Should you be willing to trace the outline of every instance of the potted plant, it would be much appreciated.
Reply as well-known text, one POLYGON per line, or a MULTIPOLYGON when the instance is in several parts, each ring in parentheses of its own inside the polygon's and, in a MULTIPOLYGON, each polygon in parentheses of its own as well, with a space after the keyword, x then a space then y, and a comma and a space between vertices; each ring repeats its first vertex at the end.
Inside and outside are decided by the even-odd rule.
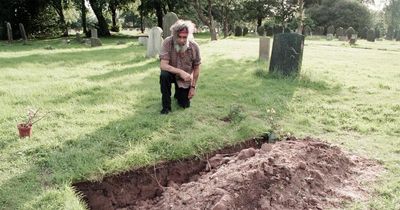
POLYGON ((31 137, 32 133, 32 125, 39 121, 39 120, 43 119, 45 115, 39 117, 38 112, 39 114, 39 109, 35 110, 30 109, 28 112, 27 120, 23 122, 18 123, 17 126, 19 132, 19 136, 20 138, 31 137))

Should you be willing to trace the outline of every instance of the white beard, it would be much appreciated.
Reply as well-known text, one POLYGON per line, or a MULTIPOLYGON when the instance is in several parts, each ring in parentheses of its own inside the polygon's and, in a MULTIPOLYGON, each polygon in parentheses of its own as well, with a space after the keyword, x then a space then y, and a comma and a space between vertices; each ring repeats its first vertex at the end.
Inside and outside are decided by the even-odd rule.
POLYGON ((189 47, 189 43, 187 42, 185 45, 181 46, 180 45, 176 43, 174 45, 174 49, 175 47, 176 52, 181 53, 185 52, 188 48, 189 47))

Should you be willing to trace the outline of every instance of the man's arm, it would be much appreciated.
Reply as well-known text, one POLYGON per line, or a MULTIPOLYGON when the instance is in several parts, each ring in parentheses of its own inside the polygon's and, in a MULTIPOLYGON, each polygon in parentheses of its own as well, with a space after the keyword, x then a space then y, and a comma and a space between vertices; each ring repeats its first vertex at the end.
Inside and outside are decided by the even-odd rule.
POLYGON ((193 79, 191 83, 191 86, 189 92, 188 98, 191 99, 195 96, 196 92, 196 87, 197 81, 199 77, 200 71, 200 65, 198 65, 194 67, 192 75, 193 75, 193 79))
POLYGON ((197 81, 199 77, 200 71, 200 65, 198 65, 194 67, 193 72, 193 79, 191 85, 192 86, 196 87, 197 81))
POLYGON ((166 60, 162 59, 160 63, 160 66, 161 70, 167 71, 171 73, 179 75, 184 81, 191 81, 192 77, 191 75, 181 69, 173 67, 174 66, 169 65, 169 60, 166 60))

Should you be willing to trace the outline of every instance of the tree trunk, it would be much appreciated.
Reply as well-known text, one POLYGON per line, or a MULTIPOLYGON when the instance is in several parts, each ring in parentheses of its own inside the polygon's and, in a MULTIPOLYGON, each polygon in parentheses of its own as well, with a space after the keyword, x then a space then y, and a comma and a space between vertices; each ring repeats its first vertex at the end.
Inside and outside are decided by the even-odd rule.
POLYGON ((155 6, 154 4, 156 11, 157 20, 158 24, 158 27, 163 28, 163 13, 161 5, 161 4, 158 0, 158 3, 155 2, 155 6))
POLYGON ((111 35, 109 29, 108 30, 108 25, 102 13, 103 6, 104 5, 100 3, 99 5, 96 1, 97 0, 89 0, 89 1, 94 12, 98 20, 98 35, 101 36, 109 36, 111 35))
POLYGON ((142 34, 144 33, 145 27, 144 29, 143 18, 143 12, 141 8, 140 13, 140 29, 142 34))
POLYGON ((64 37, 68 36, 68 29, 66 24, 65 19, 63 12, 62 2, 61 0, 59 1, 52 1, 52 5, 53 7, 56 11, 59 16, 60 20, 59 20, 63 34, 64 37))
POLYGON ((304 9, 304 0, 299 0, 299 11, 298 9, 299 15, 299 23, 298 23, 299 25, 297 29, 297 33, 300 34, 302 34, 303 30, 303 23, 304 11, 303 7, 304 9))
POLYGON ((68 28, 66 24, 65 19, 63 12, 62 10, 60 13, 60 21, 62 28, 63 32, 64 30, 63 35, 63 37, 67 37, 68 35, 68 28))
POLYGON ((87 32, 87 28, 86 13, 86 9, 85 0, 82 0, 81 3, 82 4, 81 7, 81 16, 82 22, 83 34, 86 34, 87 32))
POLYGON ((117 28, 117 24, 116 17, 117 19, 116 11, 117 7, 114 3, 110 2, 109 6, 110 12, 111 10, 112 21, 112 25, 111 30, 115 32, 117 32, 120 30, 117 28))
POLYGON ((257 28, 261 27, 263 18, 261 17, 257 17, 257 28))
POLYGON ((208 17, 206 17, 203 13, 203 8, 201 8, 199 1, 200 0, 192 0, 193 4, 194 7, 199 17, 203 24, 207 25, 209 28, 211 36, 211 39, 212 41, 217 40, 217 35, 215 30, 215 26, 213 23, 213 17, 211 12, 212 6, 212 0, 208 0, 208 13, 207 11, 208 17))

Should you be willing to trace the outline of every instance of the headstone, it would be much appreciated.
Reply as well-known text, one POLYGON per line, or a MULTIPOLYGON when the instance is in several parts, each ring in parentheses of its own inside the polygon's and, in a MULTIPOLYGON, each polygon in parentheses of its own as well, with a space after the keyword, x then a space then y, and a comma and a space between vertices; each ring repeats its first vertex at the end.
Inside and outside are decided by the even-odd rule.
POLYGON ((369 30, 369 28, 368 27, 364 27, 361 31, 360 34, 360 38, 363 39, 367 39, 367 34, 369 30))
POLYGON ((98 38, 98 36, 97 29, 93 28, 91 30, 91 38, 98 38))
POLYGON ((97 29, 93 28, 91 30, 91 34, 90 43, 91 47, 93 47, 102 46, 102 42, 101 41, 98 37, 97 29))
POLYGON ((235 32, 234 35, 237 36, 242 36, 243 32, 242 28, 240 26, 236 26, 235 28, 235 32))
POLYGON ((262 60, 269 60, 270 56, 270 38, 266 37, 260 37, 259 46, 259 59, 262 60))
POLYGON ((163 37, 164 39, 169 36, 171 35, 170 27, 178 20, 178 18, 176 14, 172 12, 168 12, 163 18, 163 37))
POLYGON ((76 35, 76 40, 78 43, 82 43, 82 39, 80 33, 77 32, 76 35))
POLYGON ((147 36, 140 36, 138 39, 139 46, 140 45, 147 46, 148 38, 147 36))
POLYGON ((13 40, 13 37, 11 24, 8 22, 6 24, 7 29, 8 41, 10 44, 13 40))
POLYGON ((90 38, 90 43, 91 47, 95 47, 102 46, 102 43, 99 38, 90 38))
POLYGON ((243 30, 243 34, 241 35, 246 36, 248 34, 249 30, 247 27, 244 27, 243 30))
POLYGON ((304 36, 296 33, 284 33, 282 34, 278 34, 274 36, 272 52, 270 64, 269 68, 269 72, 277 72, 284 75, 297 75, 300 73, 302 62, 304 43, 304 36))
POLYGON ((304 35, 307 36, 312 36, 311 30, 310 26, 306 25, 304 28, 304 35))
POLYGON ((28 39, 27 38, 26 31, 25 33, 24 25, 21 23, 19 23, 19 27, 21 36, 23 40, 24 44, 27 44, 28 39))
POLYGON ((348 41, 348 39, 346 35, 343 35, 338 37, 339 41, 348 41))
POLYGON ((340 27, 336 29, 336 35, 338 38, 344 35, 344 29, 341 27, 340 27))
POLYGON ((335 31, 335 29, 333 25, 332 25, 328 27, 327 30, 327 40, 329 41, 333 40, 335 31))
POLYGON ((332 25, 328 27, 327 30, 327 34, 334 34, 335 32, 335 27, 332 25))
POLYGON ((356 34, 356 31, 351 27, 349 27, 345 32, 345 34, 349 40, 350 40, 353 34, 356 34))
POLYGON ((356 43, 357 39, 357 34, 352 34, 349 41, 350 45, 354 45, 356 43))
POLYGON ((334 34, 327 34, 327 40, 330 41, 334 39, 334 34))
POLYGON ((393 40, 394 36, 394 28, 391 26, 389 26, 387 30, 386 39, 389 40, 393 40))
POLYGON ((149 36, 147 44, 147 48, 146 57, 148 57, 148 58, 157 56, 160 52, 162 44, 163 39, 162 36, 162 29, 159 27, 153 27, 149 32, 149 36))
POLYGON ((374 29, 369 29, 367 33, 367 41, 374 42, 375 42, 375 38, 376 38, 374 29))

